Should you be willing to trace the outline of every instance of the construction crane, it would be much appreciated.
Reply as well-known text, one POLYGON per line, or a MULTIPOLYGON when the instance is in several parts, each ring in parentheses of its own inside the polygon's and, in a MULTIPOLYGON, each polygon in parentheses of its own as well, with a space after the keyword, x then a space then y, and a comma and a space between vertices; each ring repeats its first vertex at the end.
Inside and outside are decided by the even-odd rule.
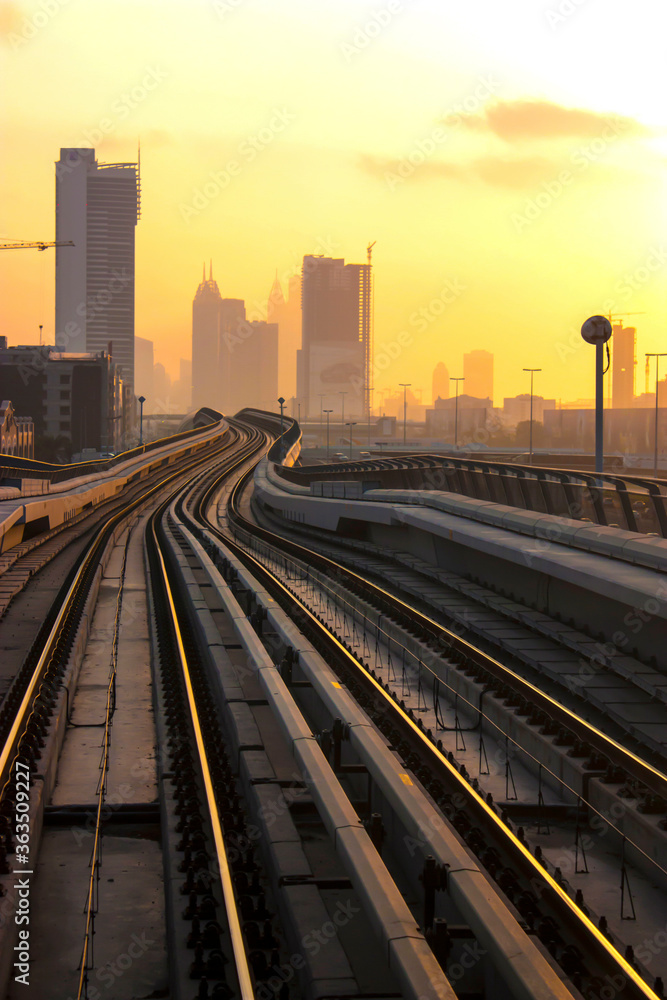
POLYGON ((75 246, 72 241, 65 241, 49 242, 40 241, 36 242, 20 242, 0 244, 0 250, 26 249, 31 248, 41 251, 54 247, 75 246))
POLYGON ((367 245, 367 272, 366 277, 367 283, 366 294, 364 298, 364 313, 363 322, 365 335, 364 352, 364 368, 367 411, 370 428, 371 410, 371 381, 374 351, 373 338, 373 297, 372 274, 372 250, 377 241, 373 241, 367 245))
MULTIPOLYGON (((624 316, 639 315, 643 315, 646 313, 642 311, 636 312, 614 313, 610 312, 606 315, 610 322, 613 326, 613 320, 620 317, 624 316)), ((623 328, 623 323, 621 319, 620 327, 623 328)))

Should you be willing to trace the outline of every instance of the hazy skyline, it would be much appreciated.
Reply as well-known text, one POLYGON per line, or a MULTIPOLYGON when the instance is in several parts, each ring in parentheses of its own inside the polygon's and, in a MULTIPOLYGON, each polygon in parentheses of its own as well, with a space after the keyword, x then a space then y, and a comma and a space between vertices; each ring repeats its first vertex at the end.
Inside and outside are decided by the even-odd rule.
MULTIPOLYGON (((638 329, 638 390, 645 352, 663 349, 667 283, 665 168, 667 156, 666 69, 661 48, 665 14, 657 0, 628 6, 622 2, 516 0, 511 12, 491 0, 447 5, 431 0, 381 0, 377 3, 246 0, 99 0, 0 4, 5 83, 0 232, 4 239, 54 239, 54 163, 62 146, 94 146, 100 161, 134 160, 141 139, 142 216, 136 231, 136 335, 155 341, 155 356, 176 377, 180 357, 190 357, 191 305, 204 259, 212 258, 222 297, 244 297, 249 319, 262 319, 277 267, 284 286, 309 252, 364 262, 367 242, 374 240, 376 357, 390 361, 374 373, 375 389, 392 388, 406 378, 428 395, 434 365, 443 360, 452 376, 462 374, 463 354, 475 348, 494 352, 496 398, 528 391, 524 367, 543 368, 534 391, 560 400, 593 395, 593 356, 577 332, 586 316, 601 311, 644 312, 625 321, 638 329)), ((3 328, 11 343, 35 343, 42 322, 45 342, 54 341, 54 253, 24 251, 2 254, 3 328)))

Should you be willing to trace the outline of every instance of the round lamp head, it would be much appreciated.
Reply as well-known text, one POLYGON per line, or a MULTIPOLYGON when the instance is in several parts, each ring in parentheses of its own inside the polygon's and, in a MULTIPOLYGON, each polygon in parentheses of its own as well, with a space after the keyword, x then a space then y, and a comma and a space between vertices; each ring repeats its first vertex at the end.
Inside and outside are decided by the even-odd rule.
POLYGON ((607 317, 599 315, 594 315, 586 320, 582 326, 581 331, 581 335, 586 342, 595 345, 606 343, 610 338, 612 334, 612 327, 607 317))

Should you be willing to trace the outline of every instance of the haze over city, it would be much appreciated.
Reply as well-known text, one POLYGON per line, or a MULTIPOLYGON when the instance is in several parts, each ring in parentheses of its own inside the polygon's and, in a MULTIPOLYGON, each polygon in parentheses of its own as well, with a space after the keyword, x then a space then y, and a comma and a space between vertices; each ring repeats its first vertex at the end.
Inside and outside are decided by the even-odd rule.
MULTIPOLYGON (((181 359, 191 356, 191 305, 204 261, 211 259, 222 297, 244 298, 249 319, 263 319, 276 272, 286 288, 307 253, 364 263, 367 243, 374 241, 375 355, 404 333, 399 355, 374 375, 374 389, 395 391, 406 378, 430 403, 433 366, 443 360, 451 376, 462 374, 464 351, 485 349, 495 354, 495 400, 529 390, 524 367, 542 368, 535 392, 564 402, 593 396, 593 359, 578 335, 582 321, 594 312, 641 313, 625 321, 637 327, 637 393, 643 390, 643 354, 664 345, 666 128, 664 60, 660 48, 664 15, 657 2, 637 3, 628 22, 626 4, 517 2, 510 11, 490 1, 448 8, 437 2, 333 3, 280 2, 54 2, 1 4, 5 74, 14 97, 2 107, 5 148, 0 177, 5 197, 0 229, 5 239, 53 239, 54 164, 62 147, 92 147, 101 162, 134 161, 141 141, 141 219, 136 230, 136 335, 153 341, 156 358, 176 380, 181 359)), ((3 329, 10 344, 35 343, 42 323, 44 343, 54 343, 54 254, 4 254, 2 271, 3 329)))

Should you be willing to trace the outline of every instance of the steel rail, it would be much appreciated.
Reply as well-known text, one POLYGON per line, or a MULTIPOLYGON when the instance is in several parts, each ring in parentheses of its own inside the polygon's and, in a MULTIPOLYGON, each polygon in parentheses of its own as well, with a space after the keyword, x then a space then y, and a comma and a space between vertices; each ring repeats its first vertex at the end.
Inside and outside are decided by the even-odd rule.
POLYGON ((34 704, 40 694, 37 690, 50 663, 61 630, 72 611, 75 600, 86 583, 87 574, 98 559, 101 550, 114 528, 135 510, 168 484, 202 463, 203 459, 209 459, 233 446, 235 442, 226 442, 214 455, 196 456, 192 462, 176 470, 135 499, 128 507, 114 513, 100 525, 83 556, 59 608, 55 621, 42 645, 42 649, 15 714, 9 733, 0 752, 0 804, 4 798, 11 782, 12 766, 20 750, 20 744, 34 711, 34 704))
MULTIPOLYGON (((178 611, 165 556, 165 544, 160 540, 158 528, 172 502, 186 491, 180 486, 160 506, 150 517, 147 529, 148 540, 159 568, 159 584, 163 589, 170 616, 178 661, 185 689, 201 773, 215 847, 224 905, 227 918, 230 939, 242 1000, 254 1000, 254 988, 244 941, 225 844, 225 836, 218 810, 206 745, 204 738, 178 611)), ((225 468, 221 475, 219 470, 214 471, 218 481, 227 477, 240 465, 245 464, 266 442, 266 434, 253 428, 250 436, 241 449, 243 453, 239 456, 230 456, 232 463, 225 468)), ((190 491, 190 499, 196 499, 197 485, 188 484, 184 489, 190 491)), ((187 495, 183 502, 188 503, 187 495)))
POLYGON ((400 616, 410 619, 426 637, 440 646, 444 645, 461 653, 498 679, 517 688, 522 695, 548 714, 557 717, 581 739, 609 757, 663 799, 667 799, 667 774, 624 746, 507 666, 454 633, 422 611, 351 569, 314 550, 281 536, 245 519, 238 506, 238 498, 253 471, 249 470, 236 485, 230 496, 230 520, 247 532, 321 569, 329 575, 334 574, 382 602, 400 616))
MULTIPOLYGON (((222 892, 242 1000, 253 1000, 254 992, 232 882, 225 845, 224 834, 218 813, 206 748, 204 742, 178 616, 163 554, 154 523, 151 517, 151 541, 155 548, 162 575, 161 581, 169 606, 181 670, 185 686, 200 764, 218 862, 222 892)), ((161 516, 166 508, 166 503, 160 512, 161 516)))
MULTIPOLYGON (((306 617, 310 625, 355 675, 357 680, 370 689, 421 749, 463 794, 483 821, 494 830, 497 839, 511 846, 514 862, 519 862, 529 878, 538 884, 543 883, 555 907, 576 929, 585 931, 588 944, 603 967, 618 969, 625 978, 625 997, 658 1000, 658 996, 605 936, 584 913, 487 803, 471 786, 456 768, 391 696, 378 681, 374 679, 340 640, 331 634, 324 624, 270 570, 238 543, 225 536, 205 517, 205 504, 217 487, 213 483, 197 504, 197 515, 200 526, 213 533, 241 559, 264 584, 273 596, 279 594, 282 600, 281 606, 297 607, 300 614, 306 617)), ((239 485, 246 480, 247 475, 241 478, 232 492, 232 498, 238 497, 239 485)))

